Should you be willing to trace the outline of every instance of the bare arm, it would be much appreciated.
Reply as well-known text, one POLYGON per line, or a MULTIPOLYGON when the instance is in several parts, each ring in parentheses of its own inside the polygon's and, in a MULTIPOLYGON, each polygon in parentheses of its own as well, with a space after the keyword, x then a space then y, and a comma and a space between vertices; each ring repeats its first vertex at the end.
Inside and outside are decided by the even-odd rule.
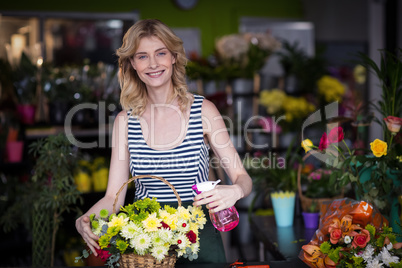
POLYGON ((215 207, 211 212, 216 212, 232 206, 240 199, 249 195, 252 189, 252 181, 243 166, 240 158, 232 143, 224 121, 214 104, 207 100, 204 100, 202 108, 203 124, 204 132, 215 155, 219 160, 219 162, 231 180, 233 185, 219 185, 213 190, 199 195, 194 198, 194 205, 208 204, 208 207, 215 207))
MULTIPOLYGON (((107 189, 104 197, 102 198, 89 209, 86 213, 76 220, 76 226, 77 230, 81 235, 91 250, 96 255, 97 255, 94 248, 99 248, 99 247, 96 241, 100 238, 92 233, 89 222, 89 217, 93 212, 98 216, 101 209, 107 209, 111 214, 116 194, 123 184, 128 180, 129 174, 129 155, 127 143, 127 116, 125 111, 121 111, 116 118, 113 126, 111 159, 107 189)), ((120 193, 116 207, 116 212, 124 203, 127 187, 120 193)))

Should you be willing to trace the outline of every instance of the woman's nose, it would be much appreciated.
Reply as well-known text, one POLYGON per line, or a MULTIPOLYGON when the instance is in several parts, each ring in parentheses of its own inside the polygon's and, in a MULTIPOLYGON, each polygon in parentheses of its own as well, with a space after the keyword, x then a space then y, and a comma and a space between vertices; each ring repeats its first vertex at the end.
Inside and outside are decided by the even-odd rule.
POLYGON ((155 56, 151 56, 150 58, 149 56, 149 68, 154 69, 158 67, 159 66, 157 60, 155 56))

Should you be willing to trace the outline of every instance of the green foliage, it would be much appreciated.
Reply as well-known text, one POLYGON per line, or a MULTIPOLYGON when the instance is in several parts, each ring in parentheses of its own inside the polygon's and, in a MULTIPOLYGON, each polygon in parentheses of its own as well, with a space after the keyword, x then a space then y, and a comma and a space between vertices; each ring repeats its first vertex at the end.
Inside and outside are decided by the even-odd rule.
MULTIPOLYGON (((376 110, 380 112, 383 118, 390 116, 402 117, 402 48, 394 54, 385 50, 380 50, 381 58, 380 65, 377 65, 375 61, 363 53, 359 53, 360 61, 361 59, 363 65, 374 73, 380 81, 382 90, 381 99, 376 103, 372 103, 376 110)), ((384 137, 386 141, 389 141, 391 137, 390 133, 386 131, 387 127, 383 120, 376 118, 375 120, 384 128, 384 137)))
POLYGON ((323 50, 316 51, 316 56, 310 57, 299 47, 297 42, 291 43, 285 40, 282 40, 282 45, 283 49, 275 53, 279 56, 279 61, 282 66, 284 70, 286 77, 294 75, 298 79, 300 90, 303 92, 311 92, 316 86, 316 82, 324 75, 328 73, 327 68, 326 70, 327 63, 322 55, 323 50))

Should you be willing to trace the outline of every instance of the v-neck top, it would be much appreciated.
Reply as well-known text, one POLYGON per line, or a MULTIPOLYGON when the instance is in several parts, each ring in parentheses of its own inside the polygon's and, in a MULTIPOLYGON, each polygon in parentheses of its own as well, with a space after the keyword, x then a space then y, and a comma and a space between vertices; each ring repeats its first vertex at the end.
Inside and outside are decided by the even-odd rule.
MULTIPOLYGON (((204 139, 202 123, 201 110, 202 104, 204 97, 198 95, 194 95, 194 100, 191 106, 189 121, 187 126, 186 135, 181 144, 174 148, 163 150, 157 150, 150 147, 146 142, 143 135, 139 118, 135 116, 130 116, 130 111, 127 112, 128 116, 128 146, 130 157, 130 171, 133 176, 142 175, 150 175, 162 177, 174 186, 182 201, 192 201, 196 193, 191 189, 192 185, 203 182, 208 181, 209 171, 209 151, 204 139)), ((139 199, 156 197, 159 202, 178 202, 171 188, 159 180, 150 178, 143 178, 134 180, 135 186, 135 199, 139 199)))

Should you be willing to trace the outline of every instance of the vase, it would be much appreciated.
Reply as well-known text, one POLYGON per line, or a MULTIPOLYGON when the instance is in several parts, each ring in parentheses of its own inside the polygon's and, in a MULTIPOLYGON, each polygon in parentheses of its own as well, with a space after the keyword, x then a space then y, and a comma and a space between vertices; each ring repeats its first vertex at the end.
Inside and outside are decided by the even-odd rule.
POLYGON ((27 125, 33 125, 35 121, 35 114, 36 108, 34 105, 26 104, 20 104, 18 105, 17 106, 17 111, 21 118, 22 123, 26 124, 27 125))
POLYGON ((275 219, 276 223, 278 227, 288 227, 293 225, 294 216, 295 202, 295 192, 285 192, 279 191, 281 192, 277 192, 271 193, 271 199, 273 207, 275 219))
POLYGON ((10 141, 6 143, 6 154, 8 162, 13 163, 17 163, 22 161, 23 156, 24 142, 22 141, 10 141))
POLYGON ((302 212, 303 217, 305 225, 305 228, 310 229, 317 229, 319 221, 320 213, 318 212, 302 212))
POLYGON ((231 81, 232 93, 232 94, 236 95, 237 94, 249 94, 253 93, 254 81, 253 79, 241 78, 236 78, 231 81))

